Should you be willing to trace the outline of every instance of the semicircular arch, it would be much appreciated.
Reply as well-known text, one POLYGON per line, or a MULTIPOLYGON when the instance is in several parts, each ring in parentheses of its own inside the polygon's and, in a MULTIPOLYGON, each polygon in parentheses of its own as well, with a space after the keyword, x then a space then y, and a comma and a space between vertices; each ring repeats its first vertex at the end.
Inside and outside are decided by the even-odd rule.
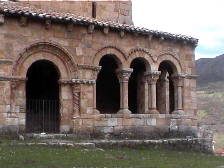
POLYGON ((135 59, 138 58, 142 60, 145 65, 146 69, 146 71, 151 71, 152 68, 150 67, 153 66, 154 62, 152 54, 149 53, 149 50, 148 52, 143 49, 137 49, 132 51, 131 51, 128 58, 128 62, 132 63, 131 62, 135 59))
POLYGON ((38 60, 48 60, 52 62, 57 66, 60 71, 60 78, 77 78, 77 72, 78 68, 76 63, 72 56, 70 55, 68 51, 67 51, 58 45, 46 42, 42 42, 40 43, 36 43, 31 45, 23 50, 16 60, 13 65, 13 68, 12 75, 17 76, 25 76, 27 70, 32 63, 38 60))
POLYGON ((182 62, 174 56, 171 54, 162 54, 157 58, 156 62, 158 67, 156 68, 158 69, 160 64, 164 61, 167 61, 169 65, 170 65, 174 72, 175 73, 184 73, 182 72, 183 70, 183 66, 184 66, 182 62))
POLYGON ((103 56, 107 55, 111 55, 115 60, 117 62, 118 68, 122 68, 122 63, 126 61, 127 57, 126 56, 119 48, 112 46, 107 46, 105 47, 104 47, 97 51, 93 60, 93 64, 94 66, 98 66, 100 61, 103 56))

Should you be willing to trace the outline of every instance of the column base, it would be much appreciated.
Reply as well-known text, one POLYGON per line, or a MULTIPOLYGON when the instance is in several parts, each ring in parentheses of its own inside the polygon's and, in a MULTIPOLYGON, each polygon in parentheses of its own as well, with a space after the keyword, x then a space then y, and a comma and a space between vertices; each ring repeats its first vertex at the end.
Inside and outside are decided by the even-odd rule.
POLYGON ((93 114, 100 114, 99 110, 95 109, 93 109, 93 114))
POLYGON ((130 110, 126 109, 122 109, 118 111, 117 114, 132 114, 132 112, 130 110))
POLYGON ((174 114, 184 115, 184 111, 182 110, 175 110, 171 113, 174 114))
POLYGON ((149 109, 149 110, 145 112, 148 114, 159 114, 158 110, 154 109, 149 109))

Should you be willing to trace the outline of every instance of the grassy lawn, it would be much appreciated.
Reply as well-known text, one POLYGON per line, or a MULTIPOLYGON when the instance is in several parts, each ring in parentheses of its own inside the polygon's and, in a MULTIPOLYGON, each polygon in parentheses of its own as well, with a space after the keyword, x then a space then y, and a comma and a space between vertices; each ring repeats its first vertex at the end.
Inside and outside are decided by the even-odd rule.
POLYGON ((122 147, 123 148, 97 149, 69 148, 59 147, 28 146, 16 146, 0 144, 0 167, 3 168, 5 167, 10 168, 34 167, 53 168, 94 167, 103 167, 107 168, 122 167, 129 167, 138 168, 142 167, 155 168, 187 168, 191 167, 196 168, 211 168, 219 166, 224 165, 224 157, 213 156, 190 152, 181 152, 177 151, 161 150, 142 148, 131 149, 122 147))

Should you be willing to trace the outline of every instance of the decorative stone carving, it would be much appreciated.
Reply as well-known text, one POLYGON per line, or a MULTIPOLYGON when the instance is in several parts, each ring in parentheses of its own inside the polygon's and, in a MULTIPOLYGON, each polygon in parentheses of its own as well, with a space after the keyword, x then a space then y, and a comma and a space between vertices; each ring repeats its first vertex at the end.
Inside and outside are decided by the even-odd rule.
POLYGON ((73 95, 73 111, 74 117, 78 115, 79 115, 80 107, 80 85, 78 84, 74 84, 72 85, 73 95))
POLYGON ((75 84, 94 84, 95 82, 95 80, 83 79, 72 79, 72 83, 75 84))
POLYGON ((159 40, 159 43, 162 43, 163 42, 165 38, 162 36, 161 36, 159 40))
POLYGON ((0 24, 3 24, 4 23, 4 19, 5 15, 4 14, 0 14, 0 24))
POLYGON ((123 82, 128 82, 130 76, 133 71, 133 69, 131 68, 122 68, 124 69, 119 69, 115 70, 116 73, 118 77, 120 83, 123 82))
POLYGON ((51 20, 49 19, 48 18, 45 22, 45 28, 48 29, 49 29, 49 28, 51 25, 51 20))
POLYGON ((89 26, 88 24, 88 33, 91 34, 93 33, 94 29, 94 24, 90 24, 89 26))
POLYGON ((173 74, 171 77, 171 78, 173 82, 174 86, 178 86, 179 87, 180 86, 181 88, 184 84, 184 78, 186 78, 186 75, 184 74, 179 73, 177 74, 173 74))
POLYGON ((23 27, 25 26, 27 21, 27 17, 23 17, 23 15, 20 19, 20 26, 23 27))
POLYGON ((161 75, 161 71, 152 71, 148 72, 145 72, 144 75, 146 76, 146 80, 148 84, 156 84, 156 83, 159 78, 160 73, 161 75))
POLYGON ((16 89, 17 85, 18 87, 19 81, 18 80, 14 80, 12 81, 11 82, 11 87, 12 89, 16 89))
POLYGON ((13 64, 13 60, 9 59, 0 59, 0 64, 11 65, 13 64))
POLYGON ((135 37, 138 37, 139 35, 138 31, 137 33, 136 31, 134 34, 135 37))
POLYGON ((72 22, 68 22, 67 25, 67 30, 68 32, 72 32, 72 31, 74 27, 74 23, 72 22))
POLYGON ((104 27, 103 30, 104 34, 108 34, 109 32, 109 27, 104 27))
MULTIPOLYGON (((155 63, 156 60, 153 55, 152 51, 142 48, 135 48, 137 49, 132 49, 128 55, 128 58, 133 54, 136 52, 143 52, 143 54, 139 54, 138 53, 139 57, 143 57, 143 55, 145 55, 145 53, 150 57, 152 58, 155 63)), ((146 60, 147 60, 149 59, 144 57, 146 60)))
POLYGON ((120 31, 119 35, 121 36, 119 37, 124 37, 124 31, 120 31))

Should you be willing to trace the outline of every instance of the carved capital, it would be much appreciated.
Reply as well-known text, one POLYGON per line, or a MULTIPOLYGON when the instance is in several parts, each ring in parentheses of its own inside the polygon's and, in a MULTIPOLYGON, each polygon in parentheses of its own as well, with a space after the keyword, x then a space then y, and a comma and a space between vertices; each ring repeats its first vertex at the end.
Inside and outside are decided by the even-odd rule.
POLYGON ((97 66, 99 67, 95 67, 97 68, 92 70, 93 75, 93 79, 96 80, 99 73, 102 67, 101 66, 97 66))
POLYGON ((173 74, 171 77, 171 78, 173 82, 174 86, 179 86, 180 87, 184 85, 184 78, 186 78, 186 75, 184 74, 178 73, 180 74, 173 74))
POLYGON ((27 17, 23 17, 23 15, 20 19, 20 26, 23 27, 25 26, 27 21, 27 17))
POLYGON ((11 83, 11 87, 12 89, 16 89, 17 85, 18 87, 19 81, 20 80, 12 80, 11 83))
POLYGON ((150 84, 156 84, 157 80, 158 80, 161 73, 161 71, 151 71, 149 72, 145 72, 144 74, 146 78, 147 83, 150 84))
POLYGON ((5 15, 4 14, 0 14, 0 24, 3 24, 4 22, 5 15))
POLYGON ((119 69, 115 70, 115 74, 116 73, 120 83, 123 82, 128 82, 129 78, 130 77, 132 72, 133 72, 133 69, 131 68, 122 68, 124 69, 119 69))
POLYGON ((94 29, 94 24, 90 24, 89 26, 88 24, 88 32, 89 34, 93 33, 94 29))

